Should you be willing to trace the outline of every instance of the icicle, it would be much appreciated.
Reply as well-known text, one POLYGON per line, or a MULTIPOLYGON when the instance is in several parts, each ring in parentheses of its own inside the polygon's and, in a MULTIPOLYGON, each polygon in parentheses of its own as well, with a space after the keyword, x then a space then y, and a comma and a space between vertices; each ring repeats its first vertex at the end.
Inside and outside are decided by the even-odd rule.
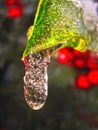
POLYGON ((48 64, 50 60, 50 56, 49 55, 45 55, 45 51, 41 51, 41 52, 34 54, 30 54, 25 58, 24 59, 24 60, 26 71, 24 78, 24 93, 25 99, 27 103, 32 109, 37 110, 38 110, 43 107, 44 104, 46 100, 48 91, 47 84, 48 80, 47 71, 48 64))

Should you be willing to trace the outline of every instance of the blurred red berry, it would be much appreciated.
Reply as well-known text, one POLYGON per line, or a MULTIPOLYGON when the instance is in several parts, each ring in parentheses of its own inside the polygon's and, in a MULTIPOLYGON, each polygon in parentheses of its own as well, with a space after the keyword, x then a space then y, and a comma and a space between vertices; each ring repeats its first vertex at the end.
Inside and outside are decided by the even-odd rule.
POLYGON ((90 87, 90 83, 88 79, 86 74, 83 74, 79 75, 76 79, 76 87, 80 89, 89 89, 90 87))
POLYGON ((90 52, 91 51, 87 50, 83 52, 81 52, 83 56, 88 56, 90 52))
POLYGON ((80 56, 81 52, 80 54, 80 51, 79 51, 75 49, 74 48, 73 52, 75 56, 80 56))
POLYGON ((13 7, 9 8, 8 13, 8 15, 10 18, 14 18, 21 17, 23 13, 22 9, 19 7, 13 7))
POLYGON ((82 68, 86 67, 85 66, 85 59, 83 58, 79 58, 77 57, 74 61, 75 67, 82 68))
POLYGON ((6 6, 14 5, 16 2, 16 0, 6 0, 5 3, 6 6))
POLYGON ((98 85, 98 70, 90 70, 88 73, 88 79, 90 83, 94 85, 98 85))
POLYGON ((59 50, 58 53, 58 60, 61 64, 65 64, 72 60, 73 60, 74 56, 72 52, 71 53, 71 48, 70 47, 66 47, 64 48, 59 50))
POLYGON ((87 67, 91 69, 98 69, 98 58, 94 57, 89 57, 87 61, 87 67))
POLYGON ((79 50, 74 49, 73 52, 75 56, 84 57, 84 56, 88 56, 89 52, 89 50, 87 50, 83 52, 77 51, 79 50))
POLYGON ((62 64, 66 64, 68 61, 69 60, 66 54, 62 52, 58 52, 58 61, 62 64))
POLYGON ((21 1, 20 0, 16 0, 16 1, 15 5, 21 8, 23 7, 23 5, 21 1))
POLYGON ((19 0, 6 0, 5 3, 6 6, 11 6, 16 5, 18 7, 23 7, 23 5, 21 1, 19 0))

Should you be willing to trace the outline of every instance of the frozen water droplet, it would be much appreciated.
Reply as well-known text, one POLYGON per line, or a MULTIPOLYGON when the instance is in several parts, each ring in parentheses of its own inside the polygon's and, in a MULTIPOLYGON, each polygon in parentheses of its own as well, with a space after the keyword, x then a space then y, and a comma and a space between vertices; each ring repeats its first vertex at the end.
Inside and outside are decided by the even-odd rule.
POLYGON ((43 51, 40 52, 35 54, 30 54, 26 57, 24 62, 26 67, 26 72, 24 78, 24 93, 25 99, 27 103, 32 109, 37 110, 38 110, 43 107, 44 104, 46 100, 48 91, 47 88, 47 84, 48 80, 47 75, 47 70, 48 64, 50 60, 50 56, 48 55, 44 55, 47 54, 43 51))

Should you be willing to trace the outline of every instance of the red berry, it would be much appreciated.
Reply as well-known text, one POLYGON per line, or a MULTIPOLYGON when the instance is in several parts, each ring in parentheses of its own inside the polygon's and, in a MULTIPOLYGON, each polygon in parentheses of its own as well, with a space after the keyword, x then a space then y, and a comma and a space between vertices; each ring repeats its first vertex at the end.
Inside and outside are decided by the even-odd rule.
POLYGON ((88 79, 90 83, 94 85, 98 85, 98 70, 90 70, 90 72, 88 74, 88 79))
POLYGON ((98 69, 98 58, 94 57, 89 57, 87 61, 87 67, 91 69, 98 69))
POLYGON ((16 1, 17 0, 6 0, 5 3, 6 6, 14 5, 16 1))
POLYGON ((76 87, 80 89, 89 89, 90 88, 90 84, 86 74, 83 74, 79 75, 76 79, 76 87))
POLYGON ((84 57, 84 56, 88 56, 89 52, 89 50, 87 50, 83 52, 77 51, 79 50, 74 49, 73 52, 75 56, 84 57))
POLYGON ((85 59, 83 58, 79 58, 77 57, 74 62, 75 63, 75 67, 82 68, 86 67, 85 66, 85 59))
POLYGON ((70 47, 66 47, 64 48, 59 50, 58 55, 58 61, 63 64, 65 64, 72 60, 73 60, 74 56, 72 52, 71 53, 71 48, 70 47))
POLYGON ((65 50, 67 49, 63 48, 59 50, 59 53, 65 53, 65 50))
POLYGON ((21 1, 17 0, 16 1, 15 5, 21 8, 23 7, 23 5, 21 1))
POLYGON ((66 64, 69 60, 66 54, 61 52, 59 52, 58 55, 58 61, 62 64, 66 64))
POLYGON ((90 52, 91 51, 87 50, 83 52, 81 52, 83 56, 88 56, 90 52))
POLYGON ((66 51, 66 53, 68 56, 70 61, 74 59, 73 48, 68 46, 69 47, 65 47, 66 51))
POLYGON ((81 52, 80 54, 80 51, 79 51, 75 49, 74 48, 73 52, 75 56, 80 56, 81 52))
POLYGON ((21 8, 19 7, 13 7, 9 8, 8 12, 8 16, 11 18, 14 18, 22 16, 23 13, 21 8))
POLYGON ((23 7, 23 5, 21 1, 19 0, 6 0, 5 3, 6 6, 10 6, 15 5, 18 7, 23 7))

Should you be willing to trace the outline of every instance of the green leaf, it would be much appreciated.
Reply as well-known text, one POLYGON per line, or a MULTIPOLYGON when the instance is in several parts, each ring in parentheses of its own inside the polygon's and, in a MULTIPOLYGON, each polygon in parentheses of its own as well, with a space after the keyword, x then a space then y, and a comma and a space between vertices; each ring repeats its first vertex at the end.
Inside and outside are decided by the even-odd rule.
MULTIPOLYGON (((26 48, 23 54, 23 57, 27 56, 30 53, 35 53, 46 49, 51 48, 62 43, 62 47, 61 45, 60 48, 67 46, 72 46, 72 47, 81 51, 83 51, 87 49, 90 41, 90 38, 87 31, 85 26, 83 22, 83 17, 82 19, 83 12, 81 8, 75 6, 75 5, 72 1, 68 0, 40 0, 37 11, 36 16, 34 21, 34 25, 31 30, 31 32, 29 28, 29 31, 30 35, 28 35, 28 39, 26 48)), ((55 49, 54 51, 56 51, 55 49)))

